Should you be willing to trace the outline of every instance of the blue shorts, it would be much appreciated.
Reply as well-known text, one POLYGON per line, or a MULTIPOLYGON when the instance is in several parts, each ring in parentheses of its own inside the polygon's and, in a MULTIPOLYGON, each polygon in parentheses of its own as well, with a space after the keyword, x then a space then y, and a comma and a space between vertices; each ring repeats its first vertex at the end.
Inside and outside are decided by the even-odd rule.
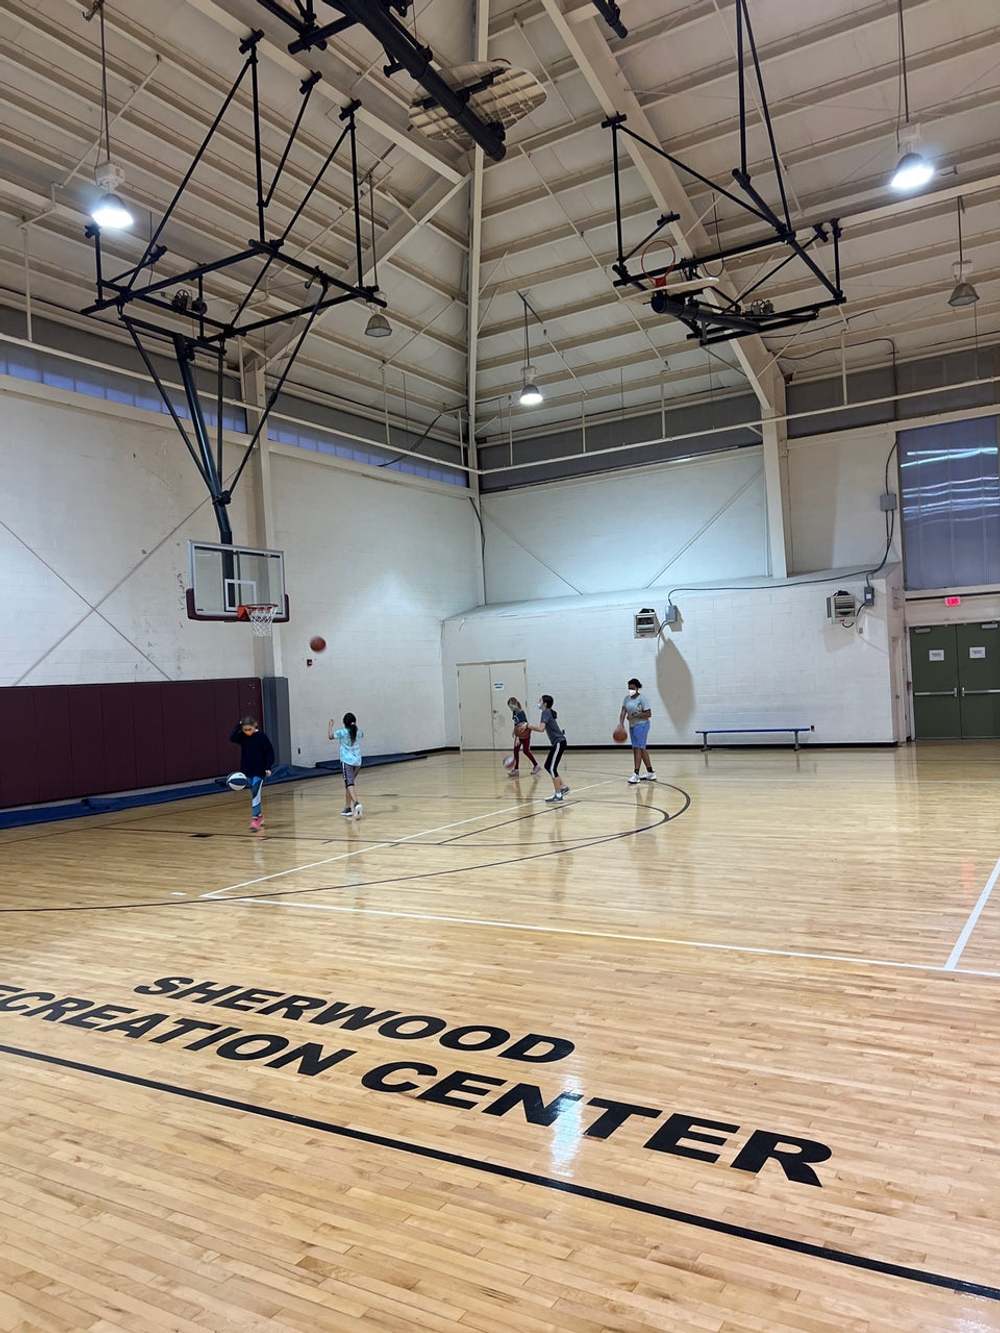
POLYGON ((649 719, 630 723, 630 738, 632 747, 638 749, 646 749, 650 725, 649 719))

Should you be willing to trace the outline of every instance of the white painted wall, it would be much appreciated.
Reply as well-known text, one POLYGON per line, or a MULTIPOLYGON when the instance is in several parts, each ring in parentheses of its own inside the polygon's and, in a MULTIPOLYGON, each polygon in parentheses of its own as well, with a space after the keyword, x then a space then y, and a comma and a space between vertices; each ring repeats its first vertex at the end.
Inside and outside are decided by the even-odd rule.
MULTIPOLYGON (((168 418, 67 392, 0 376, 0 587, 5 625, 0 637, 0 685, 187 679, 254 674, 250 637, 236 628, 188 621, 184 604, 189 538, 217 540, 215 521, 190 458, 168 418)), ((246 496, 238 496, 231 509, 237 541, 248 531, 246 496)), ((234 467, 239 455, 227 450, 227 466, 234 467)))
POLYGON ((766 574, 766 539, 762 456, 757 447, 703 459, 672 463, 593 478, 552 483, 484 497, 483 506, 487 537, 487 601, 504 602, 659 585, 766 574))
MULTIPOLYGON (((876 607, 862 617, 860 633, 827 624, 824 601, 831 587, 789 582, 754 591, 683 593, 677 598, 684 620, 679 630, 665 630, 659 640, 634 640, 632 613, 643 605, 663 606, 667 589, 601 596, 561 598, 480 609, 446 622, 444 633, 445 687, 450 743, 458 744, 456 663, 523 657, 527 662, 529 700, 533 704, 542 692, 551 693, 572 745, 608 744, 629 676, 641 678, 654 713, 652 744, 694 744, 697 727, 719 725, 814 724, 816 742, 889 742, 897 738, 889 641, 901 652, 901 597, 888 594, 898 583, 898 569, 876 580, 876 607)), ((863 580, 834 581, 860 597, 863 580)))
MULTIPOLYGON (((5 378, 0 380, 4 428, 0 437, 0 589, 7 627, 0 637, 0 685, 187 679, 258 674, 252 637, 245 626, 190 622, 185 611, 189 538, 216 541, 215 521, 193 464, 168 417, 5 378)), ((369 753, 441 746, 445 740, 441 646, 441 621, 480 600, 478 536, 474 514, 465 491, 386 476, 293 448, 273 446, 270 454, 274 545, 284 549, 293 619, 280 631, 284 674, 289 676, 294 758, 306 764, 337 755, 326 739, 328 718, 351 709, 363 720, 369 753), (319 633, 330 647, 307 669, 308 639, 319 633)), ((251 465, 230 508, 237 543, 264 544, 263 532, 257 532, 251 465)), ((225 455, 230 471, 242 456, 235 445, 225 455)))
POLYGON ((294 761, 306 764, 338 756, 326 738, 328 720, 353 710, 366 734, 365 749, 371 754, 437 747, 445 743, 441 626, 445 618, 478 602, 480 585, 477 525, 467 494, 449 488, 397 483, 326 463, 321 456, 274 451, 271 466, 277 545, 286 552, 286 575, 293 620, 281 630, 283 672, 289 679, 294 761), (311 653, 307 644, 314 634, 326 638, 329 647, 321 656, 311 653))
MULTIPOLYGON (((788 441, 788 466, 791 527, 791 570, 797 574, 837 568, 862 568, 867 564, 876 565, 885 551, 885 521, 878 501, 885 487, 886 458, 894 442, 894 427, 883 426, 788 441)), ((895 537, 889 559, 900 559, 899 514, 897 510, 895 537)), ((890 491, 898 491, 895 454, 889 465, 890 491)))

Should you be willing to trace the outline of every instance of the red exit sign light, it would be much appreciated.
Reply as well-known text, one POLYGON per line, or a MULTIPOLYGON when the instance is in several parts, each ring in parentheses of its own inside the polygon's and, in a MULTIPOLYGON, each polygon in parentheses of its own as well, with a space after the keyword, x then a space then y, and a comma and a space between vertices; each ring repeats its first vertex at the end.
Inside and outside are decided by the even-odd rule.
POLYGON ((944 597, 944 604, 948 607, 956 607, 961 605, 961 597, 956 595, 944 597))

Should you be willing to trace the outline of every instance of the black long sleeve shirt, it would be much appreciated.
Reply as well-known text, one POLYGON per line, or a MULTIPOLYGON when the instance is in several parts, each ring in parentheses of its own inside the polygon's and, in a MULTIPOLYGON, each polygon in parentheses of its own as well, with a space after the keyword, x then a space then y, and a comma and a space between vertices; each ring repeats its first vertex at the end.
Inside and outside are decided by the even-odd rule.
POLYGON ((238 725, 231 734, 230 741, 240 746, 241 752, 241 770, 249 778, 264 777, 274 764, 274 748, 265 733, 259 731, 247 736, 238 725))

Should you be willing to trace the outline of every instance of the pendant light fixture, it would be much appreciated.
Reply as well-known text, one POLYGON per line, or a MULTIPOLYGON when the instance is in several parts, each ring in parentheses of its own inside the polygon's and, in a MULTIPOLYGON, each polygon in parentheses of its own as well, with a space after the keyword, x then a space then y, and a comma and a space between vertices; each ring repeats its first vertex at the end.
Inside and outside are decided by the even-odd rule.
MULTIPOLYGON (((382 309, 372 303, 367 304, 371 312, 365 330, 365 337, 381 338, 392 336, 392 327, 382 309)), ((377 269, 377 256, 374 199, 373 176, 369 173, 368 181, 369 189, 371 248, 373 267, 373 285, 377 292, 379 288, 377 269)))
POLYGON ((948 306, 958 309, 974 306, 980 299, 978 292, 972 283, 967 280, 972 270, 972 263, 964 259, 962 227, 962 217, 964 210, 964 202, 960 196, 957 201, 958 238, 959 242, 959 260, 952 265, 955 285, 948 299, 948 306))
POLYGON ((520 391, 518 401, 520 406, 531 407, 539 405, 543 400, 543 395, 536 382, 536 371, 530 362, 529 329, 528 320, 529 308, 526 298, 522 295, 523 314, 524 320, 524 363, 522 369, 522 387, 520 391))
POLYGON ((102 0, 99 10, 99 20, 101 55, 103 137, 103 155, 95 170, 95 181, 102 193, 90 211, 91 218, 101 228, 111 230, 122 230, 131 227, 134 220, 131 213, 117 192, 125 180, 125 172, 112 160, 111 153, 105 27, 105 4, 102 0))
POLYGON ((931 180, 935 173, 935 168, 920 150, 920 134, 918 126, 910 124, 910 117, 903 8, 903 0, 898 0, 899 71, 900 89, 904 111, 904 121, 901 127, 897 121, 897 149, 901 155, 888 183, 892 189, 904 193, 921 188, 931 180))

